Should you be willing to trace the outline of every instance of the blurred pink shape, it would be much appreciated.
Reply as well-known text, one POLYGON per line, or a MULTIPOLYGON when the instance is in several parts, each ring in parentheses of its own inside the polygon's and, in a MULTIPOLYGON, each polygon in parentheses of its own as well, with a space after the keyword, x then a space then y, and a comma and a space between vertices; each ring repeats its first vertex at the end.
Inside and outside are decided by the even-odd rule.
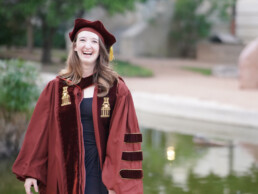
POLYGON ((239 85, 241 89, 258 89, 258 38, 248 44, 243 50, 240 55, 239 60, 239 85))

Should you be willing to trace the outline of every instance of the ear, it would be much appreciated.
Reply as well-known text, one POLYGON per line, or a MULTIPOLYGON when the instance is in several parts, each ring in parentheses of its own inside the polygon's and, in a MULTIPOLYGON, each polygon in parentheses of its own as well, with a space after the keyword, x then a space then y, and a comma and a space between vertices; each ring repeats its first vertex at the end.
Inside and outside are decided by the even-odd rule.
POLYGON ((73 44, 72 47, 73 45, 73 50, 77 52, 78 51, 77 48, 76 43, 71 43, 73 44))

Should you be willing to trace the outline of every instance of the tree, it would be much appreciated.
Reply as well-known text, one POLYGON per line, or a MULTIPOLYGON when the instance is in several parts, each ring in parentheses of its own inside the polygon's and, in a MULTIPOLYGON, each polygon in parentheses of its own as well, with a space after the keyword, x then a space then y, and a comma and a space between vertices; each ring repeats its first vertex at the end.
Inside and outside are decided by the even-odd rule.
POLYGON ((85 12, 98 5, 103 7, 111 14, 118 12, 122 12, 128 9, 133 9, 136 1, 144 1, 142 0, 126 0, 128 1, 115 0, 55 0, 0 0, 0 15, 8 15, 8 20, 17 23, 17 25, 21 25, 26 26, 26 22, 30 25, 30 18, 36 18, 40 22, 40 26, 42 33, 43 39, 42 56, 41 60, 43 64, 47 64, 51 63, 51 51, 52 47, 53 37, 57 30, 60 25, 67 22, 70 18, 82 17, 85 12), (16 19, 19 19, 19 23, 16 22, 16 19), (19 18, 16 16, 19 15, 19 18))
POLYGON ((27 45, 29 50, 32 50, 33 42, 33 34, 31 20, 32 16, 35 15, 36 10, 38 3, 43 0, 39 0, 37 1, 29 0, 27 1, 23 0, 0 0, 0 16, 2 21, 1 22, 0 26, 3 30, 1 33, 1 39, 0 44, 4 44, 9 45, 18 44, 25 39, 24 33, 27 31, 27 45))
POLYGON ((18 152, 20 140, 25 130, 26 130, 29 119, 37 99, 39 95, 39 89, 36 81, 38 78, 39 73, 39 69, 37 65, 32 63, 26 62, 19 60, 14 60, 4 61, 0 60, 0 85, 1 89, 0 96, 0 142, 3 142, 5 153, 0 153, 0 157, 2 154, 6 155, 10 155, 18 152))
POLYGON ((171 23, 172 29, 171 27, 170 38, 169 42, 173 47, 171 48, 172 52, 172 55, 184 57, 195 57, 195 49, 197 41, 208 36, 211 25, 208 21, 207 16, 212 12, 208 11, 205 13, 197 13, 197 10, 201 4, 205 0, 177 0, 175 4, 173 18, 171 23))
POLYGON ((229 26, 231 34, 234 35, 235 35, 235 26, 236 12, 236 8, 237 0, 228 0, 218 1, 218 2, 214 0, 213 4, 219 12, 219 16, 220 18, 229 22, 229 26))
POLYGON ((169 48, 173 56, 188 57, 195 57, 196 44, 200 40, 205 38, 209 35, 212 24, 209 20, 209 18, 213 13, 219 18, 223 19, 223 21, 228 21, 233 27, 230 32, 234 33, 234 24, 235 10, 236 0, 189 0, 176 0, 175 4, 173 17, 171 21, 171 29, 169 37, 169 48), (211 6, 204 11, 199 11, 200 6, 205 2, 211 6), (231 7, 232 13, 228 12, 231 7))

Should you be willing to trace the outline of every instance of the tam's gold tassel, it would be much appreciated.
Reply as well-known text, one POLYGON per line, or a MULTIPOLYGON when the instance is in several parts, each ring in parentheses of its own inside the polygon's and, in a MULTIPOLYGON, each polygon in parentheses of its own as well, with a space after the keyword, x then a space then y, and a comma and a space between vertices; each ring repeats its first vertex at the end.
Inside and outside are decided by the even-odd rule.
POLYGON ((112 61, 114 58, 113 49, 112 45, 110 48, 109 57, 109 61, 112 61))

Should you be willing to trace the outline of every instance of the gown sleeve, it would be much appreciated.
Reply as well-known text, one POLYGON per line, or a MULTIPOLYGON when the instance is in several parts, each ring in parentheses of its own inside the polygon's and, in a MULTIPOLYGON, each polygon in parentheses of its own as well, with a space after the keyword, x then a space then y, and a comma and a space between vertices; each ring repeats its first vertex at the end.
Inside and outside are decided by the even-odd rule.
POLYGON ((48 151, 48 124, 51 107, 51 102, 53 91, 53 83, 50 82, 44 89, 41 94, 38 100, 33 113, 28 127, 26 132, 22 146, 16 159, 12 167, 12 171, 16 176, 18 180, 24 181, 28 177, 37 179, 39 181, 38 184, 42 183, 46 186, 47 173, 48 151))
POLYGON ((142 136, 140 131, 133 102, 132 96, 129 90, 127 89, 118 94, 117 99, 114 110, 112 116, 110 126, 110 131, 107 144, 106 156, 102 171, 102 178, 103 182, 108 189, 109 190, 114 190, 118 194, 143 194, 143 189, 142 176, 143 178, 142 163, 143 156, 141 148, 142 136))

